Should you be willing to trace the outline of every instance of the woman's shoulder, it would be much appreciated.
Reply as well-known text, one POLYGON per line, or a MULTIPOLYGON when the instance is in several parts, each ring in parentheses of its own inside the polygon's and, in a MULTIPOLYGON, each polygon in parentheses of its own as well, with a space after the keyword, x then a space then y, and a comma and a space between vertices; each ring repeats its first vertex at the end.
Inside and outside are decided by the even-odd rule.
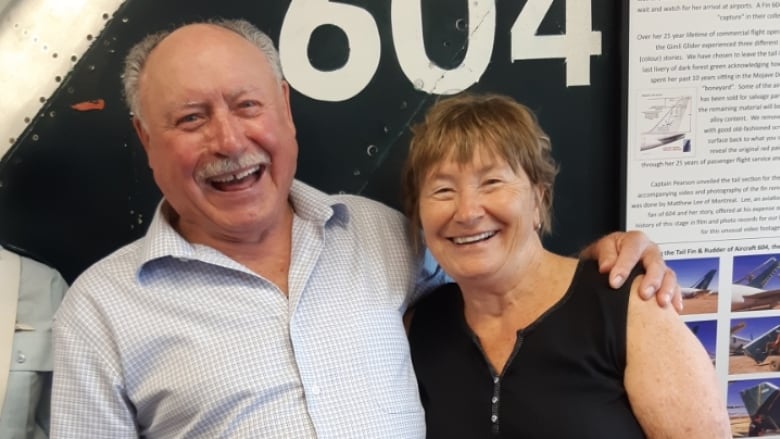
POLYGON ((611 286, 610 287, 608 273, 602 273, 599 271, 598 262, 592 259, 581 259, 578 263, 577 270, 573 284, 578 285, 587 286, 589 289, 598 293, 609 293, 611 295, 617 292, 624 293, 628 293, 635 279, 644 273, 641 264, 635 267, 621 287, 616 289, 611 286))

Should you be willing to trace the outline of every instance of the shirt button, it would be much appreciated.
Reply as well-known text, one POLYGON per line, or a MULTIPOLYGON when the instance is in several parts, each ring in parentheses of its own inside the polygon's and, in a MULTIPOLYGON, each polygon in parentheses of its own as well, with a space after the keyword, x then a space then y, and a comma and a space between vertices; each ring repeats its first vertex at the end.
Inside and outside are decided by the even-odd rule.
POLYGON ((495 404, 496 403, 498 402, 498 397, 494 396, 493 396, 491 400, 491 402, 495 404))
POLYGON ((493 382, 497 384, 499 381, 500 380, 499 377, 494 377, 493 380, 493 382))
POLYGON ((26 360, 26 355, 24 354, 20 351, 18 351, 17 356, 17 363, 24 363, 26 360))
POLYGON ((310 390, 312 395, 316 396, 320 394, 321 393, 321 389, 319 386, 315 385, 313 386, 312 386, 310 390))
POLYGON ((496 423, 498 420, 498 416, 494 414, 494 415, 491 416, 491 421, 492 423, 496 423))

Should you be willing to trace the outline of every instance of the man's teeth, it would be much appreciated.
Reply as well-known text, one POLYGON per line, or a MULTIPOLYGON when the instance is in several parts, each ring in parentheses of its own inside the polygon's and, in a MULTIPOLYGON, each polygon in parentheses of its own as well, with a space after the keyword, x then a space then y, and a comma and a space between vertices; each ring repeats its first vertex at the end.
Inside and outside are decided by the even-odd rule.
POLYGON ((457 244, 466 244, 475 242, 483 240, 491 237, 497 233, 494 231, 484 232, 479 234, 465 237, 456 237, 452 238, 453 242, 457 244))
POLYGON ((212 178, 212 181, 218 183, 227 183, 243 179, 256 172, 260 169, 260 166, 255 166, 240 173, 236 174, 229 175, 221 177, 212 178))

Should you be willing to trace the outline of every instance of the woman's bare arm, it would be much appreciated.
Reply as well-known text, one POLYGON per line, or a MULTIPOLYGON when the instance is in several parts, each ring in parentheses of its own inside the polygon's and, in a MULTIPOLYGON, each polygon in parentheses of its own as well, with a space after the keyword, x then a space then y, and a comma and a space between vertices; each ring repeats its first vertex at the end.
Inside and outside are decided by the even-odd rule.
POLYGON ((642 280, 637 278, 634 282, 629 300, 627 330, 627 361, 624 382, 632 408, 646 434, 652 438, 711 439, 731 437, 730 423, 722 393, 711 359, 699 341, 671 308, 661 308, 651 301, 643 301, 635 291, 642 280))

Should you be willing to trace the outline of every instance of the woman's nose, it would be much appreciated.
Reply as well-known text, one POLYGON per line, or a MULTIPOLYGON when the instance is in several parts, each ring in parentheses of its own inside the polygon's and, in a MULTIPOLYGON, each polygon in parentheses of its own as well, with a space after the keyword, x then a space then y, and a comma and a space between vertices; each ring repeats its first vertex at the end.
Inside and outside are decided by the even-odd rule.
POLYGON ((454 216, 455 220, 464 223, 469 223, 479 219, 484 215, 484 210, 481 198, 477 192, 472 190, 466 190, 461 192, 457 198, 457 204, 455 214, 454 216))

